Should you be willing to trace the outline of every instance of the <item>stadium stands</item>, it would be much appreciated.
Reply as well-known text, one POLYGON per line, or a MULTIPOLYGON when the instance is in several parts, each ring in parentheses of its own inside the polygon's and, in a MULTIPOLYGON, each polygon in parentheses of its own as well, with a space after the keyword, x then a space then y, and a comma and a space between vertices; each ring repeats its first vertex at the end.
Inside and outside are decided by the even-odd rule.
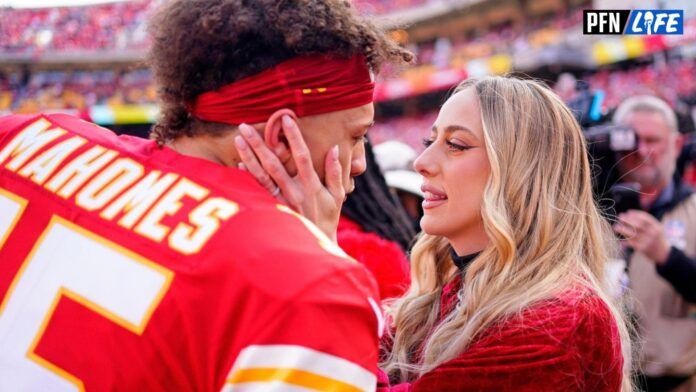
MULTIPOLYGON (((0 8, 0 52, 9 53, 42 53, 54 51, 104 51, 130 49, 143 49, 147 44, 147 37, 145 27, 148 12, 163 0, 133 0, 77 7, 62 7, 31 9, 0 8)), ((425 4, 428 0, 358 0, 355 5, 363 12, 375 15, 388 13, 393 10, 425 4)))
POLYGON ((60 7, 36 9, 22 9, 0 8, 0 51, 7 53, 40 53, 48 51, 101 51, 144 48, 147 43, 145 27, 146 13, 149 9, 159 3, 159 1, 144 0, 136 0, 79 7, 60 7))
MULTIPOLYGON (((535 70, 547 65, 569 64, 589 83, 591 88, 605 92, 603 111, 607 112, 628 95, 647 92, 657 94, 673 104, 680 98, 696 94, 695 66, 693 59, 680 60, 671 59, 667 62, 607 68, 613 63, 640 57, 686 43, 696 47, 696 19, 688 20, 684 35, 677 41, 659 38, 593 37, 578 38, 582 21, 582 10, 577 7, 559 13, 531 16, 522 23, 505 23, 477 32, 458 30, 416 43, 410 42, 406 31, 404 41, 417 55, 418 62, 415 67, 399 72, 387 72, 388 78, 381 80, 376 91, 376 101, 389 101, 447 89, 466 77, 522 71, 534 76, 535 70), (606 50, 607 46, 619 49, 623 44, 632 50, 606 50)), ((18 9, 0 8, 0 113, 11 111, 23 113, 45 110, 70 110, 85 113, 98 106, 100 113, 126 105, 138 105, 148 108, 135 118, 151 119, 156 98, 149 71, 136 61, 97 65, 87 62, 36 68, 30 66, 2 68, 2 56, 14 54, 30 55, 39 62, 49 53, 95 53, 97 57, 132 50, 142 56, 148 42, 144 23, 150 10, 164 0, 134 0, 88 6, 41 9, 18 9)), ((381 122, 373 131, 375 142, 398 137, 420 150, 420 140, 434 119, 434 113, 427 112, 381 122)), ((363 13, 380 15, 407 8, 418 9, 436 4, 453 4, 458 0, 356 0, 355 4, 363 13)), ((105 118, 119 117, 109 113, 105 118)))

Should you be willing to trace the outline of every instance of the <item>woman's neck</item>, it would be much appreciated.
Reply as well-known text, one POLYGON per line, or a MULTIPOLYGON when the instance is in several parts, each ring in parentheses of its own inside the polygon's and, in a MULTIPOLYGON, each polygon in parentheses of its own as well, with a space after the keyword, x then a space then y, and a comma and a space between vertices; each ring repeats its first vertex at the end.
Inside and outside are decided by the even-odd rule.
POLYGON ((448 240, 457 255, 464 256, 480 252, 489 244, 490 240, 483 229, 483 225, 481 223, 481 228, 477 227, 476 230, 467 230, 469 231, 459 233, 455 236, 449 237, 448 240))

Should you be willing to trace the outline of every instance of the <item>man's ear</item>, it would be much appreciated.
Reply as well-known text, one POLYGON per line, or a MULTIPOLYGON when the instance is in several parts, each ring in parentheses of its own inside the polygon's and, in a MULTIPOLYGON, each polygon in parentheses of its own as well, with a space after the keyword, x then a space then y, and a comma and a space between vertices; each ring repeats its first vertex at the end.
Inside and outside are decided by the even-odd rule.
POLYGON ((276 111, 270 116, 266 123, 264 131, 264 141, 274 152, 279 143, 283 143, 289 151, 289 147, 283 133, 282 126, 282 118, 285 114, 297 121, 297 117, 293 110, 285 108, 276 111))

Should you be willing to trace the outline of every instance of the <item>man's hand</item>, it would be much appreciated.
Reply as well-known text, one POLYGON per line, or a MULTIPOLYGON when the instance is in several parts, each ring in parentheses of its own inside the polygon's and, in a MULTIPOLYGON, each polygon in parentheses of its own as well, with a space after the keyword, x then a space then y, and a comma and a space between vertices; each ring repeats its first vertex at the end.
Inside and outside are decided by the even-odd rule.
POLYGON ((635 250, 642 253, 659 265, 665 263, 669 255, 671 246, 665 236, 663 225, 654 217, 646 212, 638 210, 630 210, 625 213, 619 214, 618 221, 613 226, 614 231, 624 237, 627 244, 635 250))

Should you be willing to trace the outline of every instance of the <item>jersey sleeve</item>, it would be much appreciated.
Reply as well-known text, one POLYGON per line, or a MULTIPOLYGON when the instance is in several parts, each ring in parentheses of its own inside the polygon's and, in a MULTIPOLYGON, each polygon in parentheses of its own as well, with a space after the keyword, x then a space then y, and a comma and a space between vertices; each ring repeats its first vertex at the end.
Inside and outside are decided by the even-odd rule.
POLYGON ((249 224, 237 222, 239 227, 247 227, 244 252, 251 252, 242 272, 250 286, 250 298, 245 301, 249 306, 258 310, 254 316, 246 316, 242 325, 249 330, 242 333, 243 344, 227 376, 223 390, 268 391, 318 390, 375 391, 379 332, 383 326, 374 279, 364 267, 346 256, 339 256, 341 249, 333 249, 315 228, 291 213, 251 214, 249 224), (274 222, 261 230, 248 230, 252 222, 274 222), (258 294, 258 305, 254 299, 252 292, 258 294))

